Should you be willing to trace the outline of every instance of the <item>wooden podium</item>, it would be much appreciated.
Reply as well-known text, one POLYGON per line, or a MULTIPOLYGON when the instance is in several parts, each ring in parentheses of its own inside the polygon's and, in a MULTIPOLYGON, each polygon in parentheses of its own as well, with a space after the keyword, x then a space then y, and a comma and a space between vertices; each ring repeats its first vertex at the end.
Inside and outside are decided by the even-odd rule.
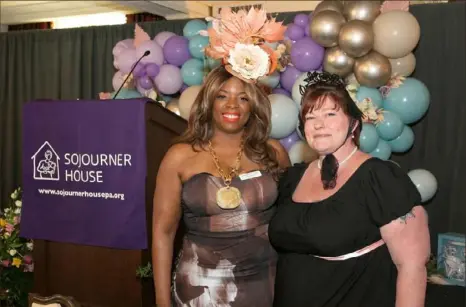
MULTIPOLYGON (((136 271, 139 266, 147 264, 151 258, 150 248, 146 250, 122 250, 107 248, 54 242, 42 240, 35 240, 33 255, 35 263, 34 282, 33 292, 43 296, 57 294, 72 296, 84 306, 101 307, 125 307, 154 306, 154 293, 152 280, 142 280, 136 277, 136 271)), ((187 126, 187 122, 182 118, 164 108, 160 104, 150 101, 145 105, 147 172, 145 191, 147 222, 148 246, 151 246, 153 192, 154 194, 156 176, 160 163, 168 149, 173 138, 183 133, 187 126)))

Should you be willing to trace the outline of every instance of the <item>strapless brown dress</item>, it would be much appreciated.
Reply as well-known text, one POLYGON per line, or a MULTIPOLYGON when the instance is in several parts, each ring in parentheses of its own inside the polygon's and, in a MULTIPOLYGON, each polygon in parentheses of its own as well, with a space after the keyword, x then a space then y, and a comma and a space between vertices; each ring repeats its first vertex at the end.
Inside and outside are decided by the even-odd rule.
POLYGON ((240 190, 243 198, 238 208, 230 210, 221 209, 216 203, 216 191, 224 186, 221 178, 208 173, 199 173, 185 182, 182 189, 182 201, 183 219, 186 230, 181 251, 177 258, 173 281, 172 293, 174 306, 205 307, 217 306, 266 307, 272 306, 276 262, 277 256, 268 239, 268 225, 275 209, 273 205, 277 197, 277 184, 271 175, 262 171, 261 176, 241 181, 240 177, 233 178, 232 185, 240 190))

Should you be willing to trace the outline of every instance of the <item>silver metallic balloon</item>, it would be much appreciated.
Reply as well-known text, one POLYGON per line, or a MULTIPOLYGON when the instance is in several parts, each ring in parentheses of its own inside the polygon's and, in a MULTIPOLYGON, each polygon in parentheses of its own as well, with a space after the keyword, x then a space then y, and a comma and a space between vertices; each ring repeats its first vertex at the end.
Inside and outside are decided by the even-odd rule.
POLYGON ((380 13, 380 7, 383 1, 345 1, 344 6, 344 15, 348 21, 355 20, 360 20, 372 23, 380 13))
POLYGON ((343 14, 343 11, 344 7, 342 2, 340 1, 329 0, 325 0, 321 2, 320 2, 312 12, 311 14, 314 18, 320 12, 329 10, 338 12, 342 14, 343 14))
POLYGON ((180 113, 179 106, 179 102, 178 98, 174 98, 166 105, 166 109, 167 109, 176 114, 180 116, 181 116, 180 113))
POLYGON ((346 77, 353 71, 353 67, 355 62, 355 60, 349 56, 337 46, 326 50, 323 62, 323 70, 332 73, 336 74, 342 77, 346 77))
POLYGON ((358 82, 364 86, 373 88, 382 86, 387 84, 391 76, 391 65, 389 61, 386 57, 375 51, 372 51, 366 55, 362 57, 357 59, 354 66, 354 73, 358 82))
POLYGON ((362 56, 368 53, 372 49, 374 42, 374 34, 372 29, 372 25, 367 22, 358 20, 352 20, 343 25, 340 31, 339 36, 338 44, 342 50, 346 52, 349 56, 357 58, 362 56))
POLYGON ((338 39, 339 33, 341 28, 345 22, 345 19, 341 13, 330 10, 326 10, 328 11, 323 11, 316 15, 312 20, 309 26, 310 28, 310 33, 313 40, 320 45, 324 47, 332 47, 338 45, 338 39))

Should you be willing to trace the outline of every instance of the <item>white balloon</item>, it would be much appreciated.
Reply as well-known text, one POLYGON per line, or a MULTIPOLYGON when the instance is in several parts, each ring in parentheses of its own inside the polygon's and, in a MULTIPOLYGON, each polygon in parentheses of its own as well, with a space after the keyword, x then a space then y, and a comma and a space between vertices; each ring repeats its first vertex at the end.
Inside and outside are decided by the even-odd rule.
POLYGON ((291 134, 296 128, 296 123, 298 119, 299 110, 295 102, 290 98, 282 94, 272 94, 268 96, 271 103, 272 112, 271 121, 271 132, 270 137, 276 139, 280 139, 285 137, 291 134))
POLYGON ((318 158, 318 155, 311 149, 307 143, 308 142, 302 141, 300 140, 295 143, 290 149, 288 153, 289 155, 290 160, 292 164, 305 162, 306 163, 312 162, 314 160, 318 158))
POLYGON ((179 98, 179 107, 180 116, 187 120, 189 119, 191 108, 195 100, 201 89, 201 85, 195 85, 189 87, 183 91, 183 92, 179 98))
POLYGON ((292 88, 292 92, 291 92, 293 100, 294 100, 300 110, 301 108, 301 102, 302 96, 300 92, 300 85, 304 86, 307 84, 304 82, 304 78, 305 80, 307 76, 307 72, 304 72, 297 78, 292 88))
POLYGON ((436 179, 434 175, 430 172, 424 169, 416 169, 408 172, 408 175, 420 193, 422 202, 425 202, 431 199, 435 194, 437 190, 438 184, 436 179))

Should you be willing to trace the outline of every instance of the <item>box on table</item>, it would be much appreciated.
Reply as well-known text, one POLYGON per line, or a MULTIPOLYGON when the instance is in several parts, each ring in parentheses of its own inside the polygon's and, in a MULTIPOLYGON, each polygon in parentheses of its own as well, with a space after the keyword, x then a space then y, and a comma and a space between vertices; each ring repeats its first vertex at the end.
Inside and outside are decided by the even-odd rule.
POLYGON ((442 233, 438 235, 438 246, 437 267, 438 271, 442 274, 449 283, 455 285, 466 286, 465 280, 466 280, 465 266, 466 242, 465 235, 463 234, 448 232, 450 233, 442 233))

